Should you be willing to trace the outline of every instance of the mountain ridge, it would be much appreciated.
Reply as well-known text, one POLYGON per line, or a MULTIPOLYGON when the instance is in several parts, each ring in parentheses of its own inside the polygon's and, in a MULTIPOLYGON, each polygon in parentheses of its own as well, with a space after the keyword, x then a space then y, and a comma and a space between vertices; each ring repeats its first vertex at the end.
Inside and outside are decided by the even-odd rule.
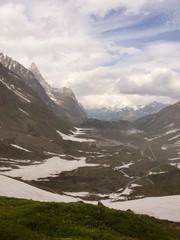
POLYGON ((32 64, 30 70, 24 67, 23 65, 4 54, 0 52, 0 63, 6 68, 16 75, 17 75, 31 87, 38 93, 41 98, 54 112, 62 117, 67 117, 71 122, 76 124, 82 122, 87 117, 85 113, 78 103, 72 90, 66 88, 58 90, 51 87, 44 79, 37 68, 35 64, 32 64), (33 71, 34 68, 34 73, 33 71))
POLYGON ((66 87, 60 88, 54 88, 49 85, 43 77, 40 72, 35 63, 32 63, 29 69, 34 75, 36 78, 38 80, 45 90, 48 96, 59 106, 60 106, 70 119, 73 119, 73 122, 76 123, 80 123, 87 119, 87 116, 85 112, 77 100, 75 96, 75 95, 71 89, 66 87))
POLYGON ((115 120, 123 120, 134 121, 139 118, 149 114, 156 113, 168 105, 166 104, 165 104, 157 102, 153 102, 151 103, 146 105, 128 106, 121 106, 109 107, 90 109, 86 109, 87 112, 90 118, 96 118, 100 120, 114 121, 115 120))

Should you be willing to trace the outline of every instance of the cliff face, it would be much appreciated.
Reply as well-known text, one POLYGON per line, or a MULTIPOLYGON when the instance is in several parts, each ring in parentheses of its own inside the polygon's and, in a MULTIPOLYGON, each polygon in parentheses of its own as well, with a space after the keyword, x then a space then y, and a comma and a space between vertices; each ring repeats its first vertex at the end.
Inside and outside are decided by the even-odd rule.
POLYGON ((25 68, 23 65, 2 53, 0 53, 0 63, 7 69, 11 71, 17 75, 27 84, 37 92, 40 97, 56 114, 69 118, 70 121, 75 124, 81 123, 85 119, 87 118, 86 114, 83 109, 79 104, 74 94, 71 89, 67 88, 58 89, 54 88, 51 87, 45 80, 34 63, 31 65, 30 69, 25 68))
POLYGON ((43 87, 42 86, 31 71, 26 68, 18 62, 7 56, 2 53, 0 53, 0 63, 6 68, 14 73, 18 76, 27 84, 37 92, 40 97, 45 103, 53 108, 54 108, 53 103, 46 93, 43 87))
POLYGON ((85 112, 77 100, 75 96, 75 95, 71 89, 66 87, 60 88, 61 89, 51 87, 45 80, 34 63, 32 63, 29 69, 34 75, 41 85, 42 85, 46 92, 49 97, 59 106, 60 106, 67 115, 72 121, 74 123, 80 123, 84 121, 87 117, 86 113, 85 112))

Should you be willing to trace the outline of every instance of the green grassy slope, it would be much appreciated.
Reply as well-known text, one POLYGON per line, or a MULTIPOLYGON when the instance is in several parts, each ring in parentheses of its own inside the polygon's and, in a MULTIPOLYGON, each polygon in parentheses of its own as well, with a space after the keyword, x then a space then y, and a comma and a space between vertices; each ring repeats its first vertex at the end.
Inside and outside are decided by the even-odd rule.
POLYGON ((15 239, 20 240, 33 239, 54 240, 58 239, 75 240, 131 240, 135 239, 158 240, 178 240, 180 236, 179 234, 180 226, 177 224, 155 219, 151 217, 139 215, 129 212, 118 211, 106 208, 102 206, 96 206, 80 203, 71 203, 67 204, 63 203, 44 203, 1 197, 0 200, 0 240, 13 240, 15 239))

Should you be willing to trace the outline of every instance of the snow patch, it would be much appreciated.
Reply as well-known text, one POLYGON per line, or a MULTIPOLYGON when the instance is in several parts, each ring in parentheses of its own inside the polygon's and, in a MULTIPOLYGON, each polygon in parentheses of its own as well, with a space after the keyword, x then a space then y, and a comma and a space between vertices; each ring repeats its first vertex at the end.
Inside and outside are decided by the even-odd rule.
POLYGON ((56 194, 45 191, 29 185, 25 183, 18 181, 2 175, 0 175, 0 196, 13 197, 18 198, 29 199, 37 201, 54 202, 75 202, 81 200, 81 199, 71 197, 63 195, 56 194))
POLYGON ((10 144, 11 146, 24 151, 29 152, 33 152, 24 148, 14 144, 10 144))
POLYGON ((132 129, 125 131, 121 131, 121 133, 128 135, 139 134, 137 133, 142 133, 144 132, 139 130, 132 128, 134 129, 132 129))
POLYGON ((23 110, 24 109, 18 108, 20 111, 24 113, 24 114, 29 116, 30 114, 23 110))
POLYGON ((180 163, 170 163, 170 165, 178 168, 179 170, 180 168, 180 163))
POLYGON ((112 169, 116 170, 119 170, 124 168, 128 168, 135 163, 131 162, 130 163, 122 165, 123 166, 118 166, 112 169))
POLYGON ((109 200, 102 200, 103 205, 107 206, 107 207, 116 209, 121 210, 126 210, 130 209, 136 213, 139 214, 146 214, 161 219, 165 219, 171 221, 175 221, 180 222, 180 195, 176 195, 174 196, 156 197, 152 197, 141 199, 128 201, 120 202, 113 202, 109 200))
POLYGON ((66 135, 66 134, 59 132, 61 131, 56 130, 56 132, 63 138, 61 139, 70 141, 79 142, 95 142, 95 140, 94 139, 90 139, 80 138, 76 137, 77 134, 70 135, 66 135))
POLYGON ((163 171, 165 172, 149 172, 149 175, 155 175, 167 173, 167 171, 163 171))
POLYGON ((19 169, 13 169, 12 171, 6 172, 7 177, 8 176, 15 177, 20 177, 25 180, 38 180, 42 178, 52 177, 57 175, 64 171, 71 171, 81 167, 88 167, 99 166, 99 164, 89 164, 85 162, 86 158, 83 157, 79 160, 65 160, 61 158, 56 156, 46 160, 43 163, 35 165, 23 166, 19 166, 19 169))

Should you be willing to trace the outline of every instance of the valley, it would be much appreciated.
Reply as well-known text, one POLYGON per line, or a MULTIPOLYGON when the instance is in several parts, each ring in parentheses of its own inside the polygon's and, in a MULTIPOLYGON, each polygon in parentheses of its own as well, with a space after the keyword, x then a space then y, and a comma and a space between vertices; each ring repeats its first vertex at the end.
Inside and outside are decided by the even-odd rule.
POLYGON ((42 1, 12 0, 1 0, 0 5, 0 178, 0 240, 180 240, 180 70, 179 66, 180 52, 180 0, 137 1, 125 0, 99 0, 46 0, 42 1))
MULTIPOLYGON (((125 130, 110 127, 110 129, 84 128, 77 128, 68 135, 72 138, 68 138, 66 134, 60 135, 64 141, 69 143, 69 147, 73 143, 73 150, 68 154, 60 151, 55 153, 47 151, 42 152, 46 155, 45 159, 37 161, 21 159, 5 158, 0 159, 1 166, 0 168, 1 176, 12 177, 27 184, 56 195, 57 201, 81 201, 88 202, 94 204, 100 202, 104 205, 117 209, 125 208, 134 210, 138 213, 145 212, 153 212, 149 214, 158 217, 164 216, 162 212, 159 215, 152 211, 152 208, 158 209, 152 205, 154 200, 148 209, 146 203, 142 203, 146 208, 138 208, 135 201, 147 201, 148 197, 163 197, 169 199, 165 196, 175 195, 176 203, 174 206, 175 212, 177 212, 179 198, 180 174, 178 157, 178 145, 174 143, 172 151, 168 151, 168 155, 165 153, 164 146, 161 141, 142 131, 133 129, 125 130), (170 165, 175 162, 177 165, 170 165)), ((29 154, 29 150, 21 146, 12 146, 19 151, 29 154)), ((170 219, 175 221, 179 221, 180 215, 177 213, 171 219, 169 211, 169 217, 165 216, 166 219, 170 219)), ((172 130, 168 137, 177 140, 174 136, 177 132, 172 130)), ((41 197, 37 199, 45 201, 41 197)), ((158 198, 154 198, 155 203, 158 198)), ((23 197, 20 193, 19 198, 23 197)))
POLYGON ((50 88, 40 74, 37 77, 18 63, 1 54, 4 65, 0 64, 0 141, 0 176, 2 180, 0 187, 0 196, 6 196, 31 199, 41 201, 62 201, 73 202, 80 201, 95 205, 100 204, 117 209, 130 209, 138 213, 145 213, 159 218, 163 218, 174 221, 180 221, 179 207, 180 191, 180 127, 179 122, 180 104, 177 103, 151 115, 143 117, 131 123, 123 120, 114 121, 103 121, 95 119, 88 119, 85 114, 70 117, 69 112, 71 108, 77 108, 82 114, 83 110, 76 100, 74 95, 71 91, 66 89, 58 91, 50 88), (165 203, 160 212, 157 211, 156 200, 165 203), (40 79, 46 87, 39 85, 38 79, 40 79), (175 212, 171 218, 171 211, 175 212), (172 200, 174 208, 171 208, 172 200), (166 207, 167 213, 163 212, 166 207), (53 102, 54 97, 58 98, 53 102), (6 183, 9 183, 6 190, 6 183), (33 86, 29 83, 33 82, 33 86))

